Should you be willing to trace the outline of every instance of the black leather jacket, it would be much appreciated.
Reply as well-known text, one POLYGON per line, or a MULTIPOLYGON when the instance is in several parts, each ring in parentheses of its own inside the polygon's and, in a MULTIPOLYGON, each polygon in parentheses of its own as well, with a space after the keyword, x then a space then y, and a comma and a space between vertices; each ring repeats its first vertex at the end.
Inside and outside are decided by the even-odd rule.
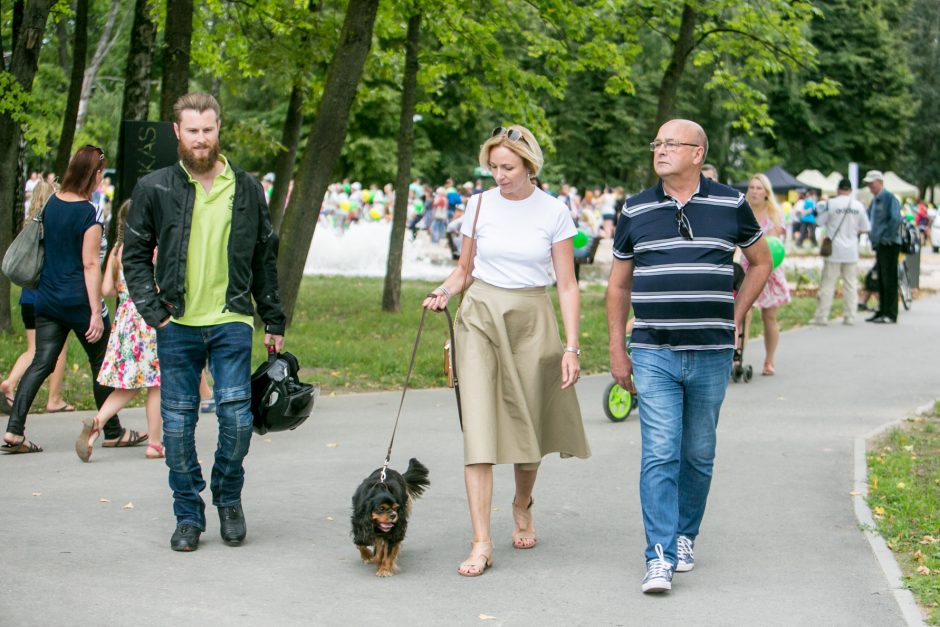
MULTIPOLYGON (((171 316, 180 317, 185 313, 185 282, 187 255, 196 190, 181 165, 177 164, 153 172, 140 179, 134 189, 126 224, 122 262, 129 293, 138 311, 147 323, 155 327, 171 316), (159 253, 154 266, 153 251, 158 245, 159 253)), ((228 245, 228 283, 223 311, 231 311, 250 316, 254 315, 253 297, 267 333, 284 335, 285 321, 278 290, 277 267, 278 238, 273 229, 263 191, 257 180, 241 170, 233 167, 236 179, 231 228, 228 245)))

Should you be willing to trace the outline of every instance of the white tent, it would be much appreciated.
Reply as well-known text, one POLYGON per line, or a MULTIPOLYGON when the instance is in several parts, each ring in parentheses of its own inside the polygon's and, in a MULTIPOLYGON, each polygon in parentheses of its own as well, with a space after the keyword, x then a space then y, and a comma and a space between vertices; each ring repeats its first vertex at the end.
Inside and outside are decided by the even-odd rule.
POLYGON ((904 180, 892 171, 889 171, 884 173, 884 186, 894 194, 903 198, 908 197, 917 197, 919 193, 919 189, 914 185, 904 180))
POLYGON ((801 183, 805 184, 807 188, 811 188, 819 190, 824 194, 833 194, 837 191, 835 185, 830 186, 828 179, 819 171, 814 169, 807 169, 799 173, 796 177, 801 183))

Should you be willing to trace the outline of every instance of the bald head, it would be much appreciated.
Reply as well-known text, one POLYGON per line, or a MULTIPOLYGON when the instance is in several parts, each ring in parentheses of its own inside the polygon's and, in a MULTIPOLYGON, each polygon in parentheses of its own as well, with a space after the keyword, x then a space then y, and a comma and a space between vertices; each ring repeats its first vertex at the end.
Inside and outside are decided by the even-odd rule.
POLYGON ((691 140, 691 143, 695 143, 703 147, 704 151, 703 158, 707 156, 708 148, 708 139, 703 127, 694 121, 685 119, 673 119, 665 123, 660 130, 659 136, 670 136, 668 132, 677 133, 686 138, 691 140))
POLYGON ((686 180, 690 185, 693 180, 696 185, 708 150, 708 140, 703 128, 693 120, 675 119, 667 122, 660 127, 654 143, 657 147, 653 154, 653 165, 657 175, 665 181, 686 180))

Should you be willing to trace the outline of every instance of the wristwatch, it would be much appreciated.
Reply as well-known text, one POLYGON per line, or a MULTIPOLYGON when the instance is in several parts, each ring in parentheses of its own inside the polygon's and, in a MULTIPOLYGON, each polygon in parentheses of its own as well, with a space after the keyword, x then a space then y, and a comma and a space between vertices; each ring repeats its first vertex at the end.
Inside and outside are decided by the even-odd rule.
POLYGON ((577 357, 580 357, 582 352, 580 348, 571 346, 567 346, 564 348, 564 352, 569 353, 575 353, 577 357))

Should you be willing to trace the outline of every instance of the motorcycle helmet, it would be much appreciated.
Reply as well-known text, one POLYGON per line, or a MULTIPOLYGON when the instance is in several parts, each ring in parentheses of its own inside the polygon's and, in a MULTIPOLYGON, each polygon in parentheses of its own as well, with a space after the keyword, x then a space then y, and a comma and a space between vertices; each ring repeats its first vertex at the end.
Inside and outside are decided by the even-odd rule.
POLYGON ((300 382, 298 377, 299 365, 295 356, 290 353, 278 353, 271 351, 267 361, 257 368, 251 378, 251 409, 253 416, 253 430, 261 435, 271 431, 293 430, 309 417, 320 387, 300 382))

